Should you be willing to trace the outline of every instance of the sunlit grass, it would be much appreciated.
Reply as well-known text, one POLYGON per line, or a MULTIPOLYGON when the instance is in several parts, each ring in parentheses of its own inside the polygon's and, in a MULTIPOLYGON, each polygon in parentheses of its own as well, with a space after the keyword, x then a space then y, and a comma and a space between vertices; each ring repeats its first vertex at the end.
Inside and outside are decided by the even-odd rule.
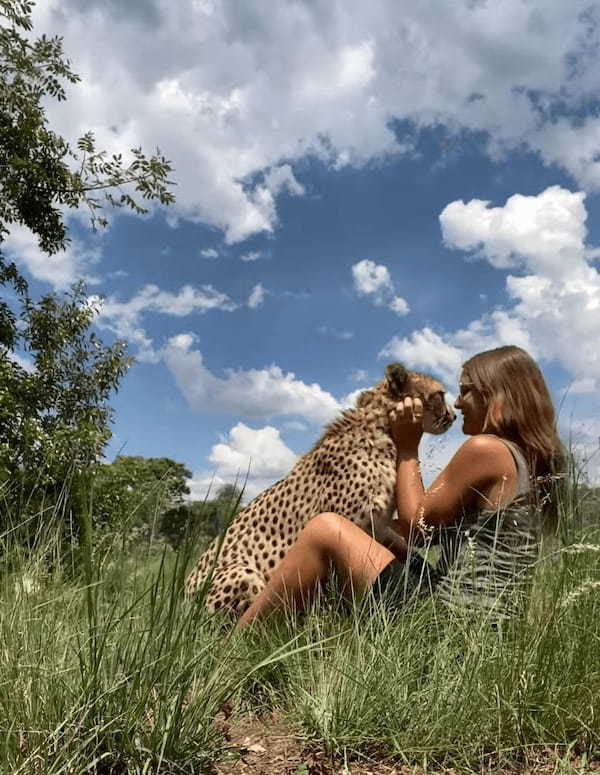
POLYGON ((367 598, 350 613, 324 603, 302 617, 280 616, 238 634, 224 617, 205 615, 200 601, 186 601, 183 591, 186 572, 197 551, 191 540, 178 552, 159 544, 128 549, 118 537, 87 548, 89 565, 86 571, 82 545, 67 551, 49 517, 34 550, 25 551, 4 534, 0 579, 0 773, 172 772, 195 773, 222 756, 228 746, 214 720, 224 702, 233 698, 236 714, 277 709, 301 736, 333 754, 393 755, 410 763, 435 762, 438 766, 475 767, 484 762, 509 763, 540 746, 557 747, 564 755, 577 749, 590 755, 598 748, 600 728, 600 533, 574 524, 565 514, 561 543, 551 547, 539 564, 532 597, 522 617, 493 628, 484 616, 452 616, 433 598, 418 601, 395 613, 367 598))

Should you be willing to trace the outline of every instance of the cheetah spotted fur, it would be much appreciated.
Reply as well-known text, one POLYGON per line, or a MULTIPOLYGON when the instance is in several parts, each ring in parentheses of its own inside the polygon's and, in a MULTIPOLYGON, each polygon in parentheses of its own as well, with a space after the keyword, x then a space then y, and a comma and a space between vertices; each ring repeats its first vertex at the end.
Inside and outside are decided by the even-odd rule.
POLYGON ((301 530, 313 516, 326 511, 342 514, 384 543, 393 544, 396 535, 390 524, 395 507, 395 446, 390 435, 388 414, 402 395, 419 396, 424 404, 424 430, 434 434, 445 433, 455 418, 453 410, 446 404, 443 385, 431 376, 406 370, 402 364, 388 364, 385 378, 374 387, 361 393, 354 408, 348 409, 329 425, 313 448, 299 459, 289 474, 259 495, 236 515, 222 540, 217 537, 202 555, 186 582, 186 592, 193 595, 210 576, 210 586, 204 602, 210 612, 222 609, 241 615, 265 586, 273 570, 293 544, 301 530))

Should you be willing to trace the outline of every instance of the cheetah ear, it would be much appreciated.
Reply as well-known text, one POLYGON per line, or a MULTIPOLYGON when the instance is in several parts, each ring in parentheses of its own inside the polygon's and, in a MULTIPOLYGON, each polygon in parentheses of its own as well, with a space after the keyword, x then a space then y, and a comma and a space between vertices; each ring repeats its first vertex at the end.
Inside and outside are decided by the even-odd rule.
POLYGON ((406 389, 409 378, 409 374, 404 365, 398 362, 387 364, 385 371, 386 376, 391 393, 399 396, 406 392, 406 389))

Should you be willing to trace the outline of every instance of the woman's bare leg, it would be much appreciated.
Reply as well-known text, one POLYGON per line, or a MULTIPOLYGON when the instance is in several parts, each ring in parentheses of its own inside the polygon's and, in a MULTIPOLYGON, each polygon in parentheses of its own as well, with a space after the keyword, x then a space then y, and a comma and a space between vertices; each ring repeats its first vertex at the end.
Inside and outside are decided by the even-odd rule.
POLYGON ((238 627, 244 627, 256 618, 262 618, 273 610, 294 604, 301 609, 310 600, 319 582, 327 576, 331 568, 335 568, 344 592, 361 592, 373 583, 379 574, 394 558, 394 554, 349 520, 335 513, 323 513, 310 520, 284 558, 274 570, 268 584, 238 621, 238 627))

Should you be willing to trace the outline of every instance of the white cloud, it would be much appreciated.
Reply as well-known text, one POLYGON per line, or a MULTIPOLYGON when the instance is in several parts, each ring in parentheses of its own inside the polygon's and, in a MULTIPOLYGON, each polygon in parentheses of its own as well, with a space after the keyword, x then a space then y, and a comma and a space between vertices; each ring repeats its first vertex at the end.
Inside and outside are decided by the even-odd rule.
POLYGON ((572 382, 563 392, 566 393, 581 394, 592 393, 596 392, 596 380, 590 377, 586 377, 572 382))
POLYGON ((440 215, 443 237, 449 247, 479 252, 480 257, 499 269, 510 269, 514 272, 506 276, 506 287, 511 303, 470 322, 465 328, 441 335, 428 328, 413 332, 409 337, 395 337, 383 349, 382 354, 405 359, 410 364, 438 372, 447 379, 455 379, 462 361, 475 352, 506 344, 516 344, 525 348, 535 357, 560 363, 577 385, 589 390, 600 388, 600 273, 590 262, 596 251, 585 246, 586 222, 585 195, 553 186, 536 196, 513 195, 499 208, 477 200, 450 203, 440 215))
POLYGON ((229 370, 225 378, 218 378, 206 368, 200 351, 192 349, 194 338, 192 334, 181 334, 170 339, 163 351, 163 356, 181 391, 192 408, 201 411, 229 413, 248 418, 267 418, 284 415, 296 415, 319 424, 330 421, 340 409, 340 405, 332 395, 325 391, 317 384, 307 384, 297 379, 293 373, 284 374, 276 364, 264 369, 229 370))
POLYGON ((64 290, 80 279, 84 279, 89 284, 94 284, 99 281, 90 273, 91 268, 98 262, 101 252, 97 247, 85 247, 78 239, 72 238, 66 249, 50 256, 39 249, 37 239, 27 227, 13 224, 10 229, 10 233, 5 239, 2 247, 8 257, 16 263, 19 267, 24 268, 37 280, 49 283, 55 290, 64 290))
POLYGON ((352 266, 352 272, 355 289, 359 295, 370 297, 377 306, 386 306, 400 316, 406 315, 409 311, 408 303, 402 297, 396 296, 394 286, 388 268, 384 265, 379 265, 369 259, 365 259, 352 266))
POLYGON ((291 167, 288 163, 279 166, 271 168, 265 175, 265 187, 270 191, 273 196, 277 196, 282 190, 287 190, 292 196, 302 196, 305 192, 305 188, 296 178, 291 167))
POLYGON ((345 330, 340 330, 326 325, 322 325, 317 327, 317 332, 322 336, 329 337, 343 341, 347 341, 351 340, 354 336, 353 332, 345 330))
POLYGON ((213 248, 208 248, 200 250, 200 255, 204 258, 210 259, 214 259, 218 257, 219 253, 213 248))
POLYGON ((271 425, 254 430, 239 421, 229 432, 228 438, 213 446, 208 460, 215 467, 212 472, 197 473, 189 483, 193 499, 204 499, 212 482, 212 495, 223 484, 236 482, 238 486, 244 488, 244 501, 252 498, 289 472, 298 458, 295 453, 287 447, 281 438, 279 430, 271 425))
POLYGON ((187 499, 193 501, 202 501, 214 499, 220 487, 224 485, 234 484, 242 489, 244 483, 244 479, 236 480, 228 480, 212 472, 204 470, 199 472, 195 472, 192 478, 187 480, 186 483, 190 491, 187 499))
POLYGON ((250 251, 241 255, 240 254, 240 259, 245 262, 252 262, 262 258, 262 253, 259 251, 250 251))
POLYGON ((457 135, 465 129, 489 136, 488 151, 493 158, 518 147, 539 154, 545 163, 563 166, 587 189, 600 186, 600 162, 597 158, 600 121, 595 115, 581 121, 581 108, 595 95, 600 45, 600 27, 593 6, 550 0, 543 6, 512 0, 503 3, 455 2, 405 5, 391 0, 340 3, 276 4, 266 15, 260 3, 250 0, 243 7, 189 0, 176 8, 166 0, 122 5, 91 0, 49 0, 34 7, 35 30, 64 35, 66 50, 84 81, 70 89, 67 103, 48 107, 53 127, 70 137, 94 129, 100 145, 116 152, 141 144, 152 149, 157 143, 174 162, 178 186, 173 218, 185 217, 221 228, 230 243, 277 227, 276 198, 282 191, 301 196, 304 187, 294 174, 294 164, 309 153, 337 167, 362 163, 391 154, 413 152, 414 136, 395 137, 392 118, 409 119, 415 127, 442 126, 457 135))
POLYGON ((253 288, 249 296, 248 301, 248 305, 251 309, 255 309, 263 304, 265 296, 265 290, 261 283, 257 283, 253 288))
POLYGON ((393 337, 381 351, 379 356, 404 362, 409 368, 431 371, 442 376, 445 381, 451 383, 455 381, 463 359, 462 351, 453 345, 448 343, 439 335, 426 326, 423 330, 415 331, 408 337, 393 337))
POLYGON ((378 265, 373 261, 369 259, 365 259, 352 266, 352 271, 355 290, 362 295, 373 295, 378 299, 384 292, 393 290, 392 282, 389 271, 384 265, 378 265))
POLYGON ((296 460, 296 456, 284 443, 277 428, 270 426, 266 426, 260 429, 253 429, 240 422, 230 430, 228 440, 218 444, 213 447, 208 459, 217 467, 217 471, 222 475, 235 475, 250 470, 251 475, 261 477, 279 477, 289 471, 296 460))
POLYGON ((340 400, 341 408, 344 409, 348 409, 354 407, 357 399, 364 390, 368 388, 362 387, 343 396, 340 400))
POLYGON ((354 381, 363 382, 367 380, 368 374, 366 370, 362 369, 356 369, 351 373, 349 378, 354 381))
POLYGON ((237 307, 226 295, 207 285, 196 288, 190 285, 182 286, 177 294, 162 290, 154 284, 147 284, 127 302, 118 301, 114 296, 104 299, 89 297, 99 303, 99 310, 96 321, 99 326, 112 331, 118 336, 124 338, 131 344, 139 348, 136 358, 156 363, 160 358, 160 354, 154 348, 153 342, 147 335, 140 321, 143 315, 150 312, 160 313, 178 317, 186 316, 194 312, 203 313, 212 309, 219 309, 225 311, 232 311, 237 307))
POLYGON ((481 256, 497 268, 524 268, 543 275, 561 276, 572 271, 574 261, 580 263, 584 258, 584 248, 586 211, 583 203, 585 196, 582 192, 575 193, 553 185, 537 196, 525 196, 518 194, 511 196, 503 207, 491 207, 489 202, 472 200, 466 204, 460 201, 451 202, 442 212, 439 217, 445 243, 450 247, 465 250, 481 250, 481 256))
POLYGON ((389 304, 389 308, 400 316, 406 315, 410 310, 409 306, 405 299, 396 295, 389 304))

